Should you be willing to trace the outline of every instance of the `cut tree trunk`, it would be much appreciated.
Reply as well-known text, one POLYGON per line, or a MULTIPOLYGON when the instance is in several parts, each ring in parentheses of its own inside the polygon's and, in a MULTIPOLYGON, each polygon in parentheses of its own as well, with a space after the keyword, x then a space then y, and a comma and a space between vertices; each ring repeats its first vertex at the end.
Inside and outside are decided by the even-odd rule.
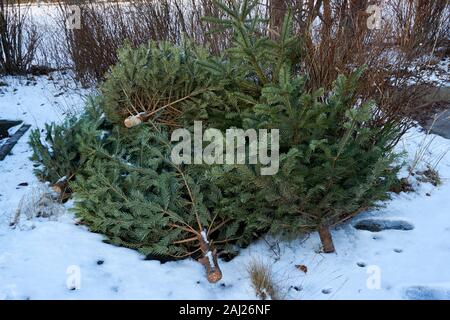
POLYGON ((217 255, 217 249, 212 252, 210 251, 209 253, 204 255, 203 257, 199 259, 199 261, 205 268, 208 282, 212 283, 216 283, 222 279, 222 273, 218 264, 217 255))
POLYGON ((206 240, 202 234, 199 238, 200 248, 204 256, 197 260, 205 267, 207 276, 207 280, 211 283, 215 283, 222 279, 222 273, 218 264, 217 254, 217 250, 211 247, 207 238, 206 240))
POLYGON ((145 114, 147 113, 138 113, 140 114, 130 116, 124 120, 124 123, 125 127, 130 128, 137 126, 144 122, 148 119, 148 116, 145 114))
POLYGON ((328 227, 326 226, 320 226, 318 230, 323 249, 324 253, 331 253, 335 252, 335 250, 331 234, 328 227))

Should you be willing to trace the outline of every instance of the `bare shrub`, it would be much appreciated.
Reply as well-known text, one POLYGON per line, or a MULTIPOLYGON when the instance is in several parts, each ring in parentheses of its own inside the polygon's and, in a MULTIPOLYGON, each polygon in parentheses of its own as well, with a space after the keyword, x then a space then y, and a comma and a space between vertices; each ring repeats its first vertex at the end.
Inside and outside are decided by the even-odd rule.
MULTIPOLYGON (((443 0, 433 2, 396 0, 387 2, 362 0, 345 1, 339 0, 312 0, 308 1, 292 0, 285 1, 261 0, 254 13, 269 21, 267 28, 260 31, 272 37, 276 35, 277 25, 288 8, 294 12, 294 29, 302 48, 297 58, 301 63, 298 72, 306 75, 308 89, 312 91, 321 88, 330 89, 338 74, 349 75, 357 66, 366 65, 367 71, 360 80, 357 92, 361 100, 374 99, 377 105, 373 126, 388 128, 392 123, 402 123, 404 132, 424 113, 422 100, 429 92, 429 87, 420 71, 433 68, 433 57, 440 47, 445 47, 449 31, 449 11, 443 0), (377 4, 381 6, 383 17, 380 29, 370 30, 367 25, 369 14, 365 11, 369 4, 377 4)), ((213 27, 210 22, 201 19, 206 16, 221 17, 222 13, 213 0, 142 0, 118 1, 71 0, 67 1, 57 1, 60 12, 57 23, 61 33, 54 33, 49 49, 59 69, 72 68, 77 81, 86 86, 91 86, 102 80, 111 66, 117 63, 117 51, 128 42, 133 48, 151 40, 180 43, 185 36, 194 43, 208 46, 212 54, 220 54, 230 46, 230 32, 211 33, 213 27), (81 29, 66 29, 66 20, 70 13, 70 5, 78 5, 81 9, 81 29)))
POLYGON ((195 43, 207 44, 213 53, 219 54, 227 47, 230 35, 226 32, 219 34, 210 34, 210 24, 201 22, 202 16, 219 16, 219 10, 212 4, 214 0, 193 0, 188 2, 181 0, 133 0, 126 2, 116 0, 105 2, 88 0, 59 1, 60 17, 59 25, 63 26, 70 13, 70 6, 75 5, 81 7, 81 28, 69 30, 65 27, 65 34, 66 50, 72 62, 77 78, 85 84, 93 84, 102 79, 109 67, 117 62, 117 50, 128 43, 135 47, 150 40, 167 41, 174 43, 180 43, 184 37, 189 38, 195 43))
POLYGON ((392 14, 390 17, 395 25, 395 36, 400 46, 415 51, 420 51, 424 52, 432 50, 436 47, 448 46, 448 41, 450 30, 449 25, 450 13, 447 0, 438 0, 434 1, 420 0, 416 1, 408 0, 394 0, 386 3, 387 8, 392 14))
POLYGON ((40 37, 37 31, 36 27, 30 19, 29 10, 29 5, 21 5, 20 0, 0 0, 0 74, 24 74, 30 71, 32 64, 34 60, 40 37))
MULTIPOLYGON (((309 85, 311 90, 321 87, 330 88, 339 73, 348 74, 357 66, 366 65, 367 71, 359 83, 358 93, 363 99, 370 98, 375 100, 378 107, 378 122, 402 121, 407 117, 411 117, 420 105, 419 100, 427 94, 427 87, 418 71, 429 66, 430 59, 423 55, 433 53, 433 45, 440 37, 437 32, 433 33, 429 30, 448 29, 448 18, 448 14, 441 5, 426 6, 432 11, 433 17, 423 21, 424 17, 419 17, 408 11, 411 28, 417 29, 414 33, 417 39, 430 39, 433 43, 421 41, 420 49, 409 41, 405 41, 405 31, 403 31, 404 18, 398 16, 405 1, 392 2, 385 4, 378 1, 383 14, 380 29, 369 29, 366 22, 370 15, 365 11, 370 2, 365 0, 351 1, 324 0, 322 15, 316 6, 295 8, 301 12, 297 16, 297 28, 304 45, 304 71, 309 77, 309 85), (421 24, 420 28, 415 24, 421 24)), ((323 1, 309 1, 318 5, 323 1)), ((419 6, 416 2, 410 2, 412 6, 419 6)), ((405 123, 405 129, 411 123, 405 123)), ((416 7, 413 11, 420 11, 416 7)))
MULTIPOLYGON (((358 92, 362 99, 373 98, 378 105, 376 125, 385 125, 391 122, 403 122, 405 131, 412 123, 406 119, 415 117, 419 110, 421 98, 427 94, 428 89, 418 71, 430 67, 431 59, 436 47, 443 46, 449 30, 449 12, 444 0, 433 1, 405 1, 397 0, 389 2, 358 0, 349 1, 335 0, 285 1, 260 1, 254 13, 269 21, 267 30, 260 30, 273 38, 284 12, 289 9, 294 13, 294 29, 303 48, 298 57, 302 64, 300 72, 307 75, 309 89, 314 90, 321 87, 329 89, 338 74, 350 74, 356 66, 366 65, 368 70, 360 81, 358 92), (377 4, 381 6, 383 18, 380 29, 370 30, 367 25, 369 14, 365 11, 369 4, 377 4)), ((81 7, 81 29, 65 30, 66 50, 72 62, 77 78, 85 84, 93 84, 102 79, 109 67, 117 62, 117 49, 128 43, 135 47, 150 40, 178 43, 186 36, 195 43, 208 46, 213 54, 219 54, 230 46, 230 32, 211 33, 213 26, 201 18, 205 16, 221 17, 221 12, 213 0, 159 0, 141 0, 100 2, 89 0, 73 0, 59 3, 64 24, 70 5, 76 4, 81 7)))

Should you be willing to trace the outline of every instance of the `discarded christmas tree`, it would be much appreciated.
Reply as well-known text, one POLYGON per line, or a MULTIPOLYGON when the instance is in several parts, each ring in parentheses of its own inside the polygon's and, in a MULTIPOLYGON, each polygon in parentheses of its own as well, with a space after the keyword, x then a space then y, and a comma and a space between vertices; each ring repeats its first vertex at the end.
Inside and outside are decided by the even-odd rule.
MULTIPOLYGON (((251 10, 258 2, 244 0, 240 5, 236 3, 230 7, 217 3, 228 15, 223 19, 208 19, 213 22, 232 29, 235 34, 234 46, 230 51, 231 61, 242 61, 252 78, 253 83, 261 87, 261 94, 253 104, 252 113, 242 120, 245 128, 280 129, 280 170, 275 176, 260 176, 255 165, 236 165, 233 170, 225 170, 215 175, 216 183, 221 187, 225 199, 246 199, 241 205, 240 215, 247 211, 248 218, 261 222, 260 230, 267 229, 276 234, 283 233, 295 236, 303 232, 318 231, 324 252, 335 252, 329 228, 372 206, 378 201, 388 198, 388 191, 395 179, 398 168, 395 162, 397 156, 392 149, 399 135, 396 124, 376 122, 376 107, 371 101, 359 101, 354 91, 365 68, 360 68, 348 77, 341 76, 336 80, 333 92, 325 93, 322 89, 312 93, 306 90, 307 75, 303 76, 299 73, 301 61, 295 52, 298 42, 292 35, 291 13, 286 16, 279 38, 275 41, 261 35, 260 19, 250 17, 251 10)), ((228 211, 227 206, 217 210, 228 211)), ((232 202, 228 202, 229 207, 236 205, 232 202)))
POLYGON ((353 74, 337 78, 332 92, 307 91, 308 74, 301 74, 300 43, 292 34, 292 16, 289 12, 277 37, 267 34, 267 22, 251 16, 257 1, 244 0, 227 6, 217 3, 225 15, 223 19, 207 19, 231 30, 234 36, 232 47, 219 57, 210 56, 207 51, 187 44, 178 46, 165 43, 144 45, 136 49, 126 47, 121 52, 119 62, 111 71, 92 105, 94 125, 83 125, 77 121, 49 135, 50 146, 42 145, 37 132, 33 138, 37 161, 44 164, 42 175, 53 182, 62 176, 71 176, 70 186, 75 192, 75 210, 80 220, 92 230, 106 235, 111 243, 139 250, 147 256, 167 259, 196 258, 205 266, 209 282, 217 282, 222 276, 218 263, 218 255, 248 244, 256 237, 267 232, 295 236, 306 232, 319 231, 324 253, 335 251, 329 228, 347 219, 387 197, 387 192, 397 172, 396 155, 392 150, 399 135, 395 124, 376 122, 376 106, 369 101, 362 101, 354 93, 359 77, 363 76, 364 68, 356 69, 353 74), (171 158, 172 143, 168 139, 175 128, 191 129, 195 120, 202 120, 205 128, 280 129, 279 171, 273 175, 261 176, 260 164, 226 165, 176 165, 171 158), (69 144, 64 147, 65 136, 69 144))
POLYGON ((205 182, 202 172, 188 170, 184 167, 174 164, 170 157, 171 145, 168 139, 167 131, 158 127, 141 126, 131 129, 123 129, 116 126, 108 137, 82 145, 83 153, 91 155, 72 185, 75 192, 75 210, 82 223, 88 225, 91 230, 107 235, 111 243, 139 250, 143 254, 161 259, 179 259, 189 257, 197 258, 206 268, 209 282, 216 282, 222 278, 217 257, 218 249, 223 249, 226 244, 240 237, 236 223, 227 217, 214 214, 206 207, 204 199, 208 197, 220 197, 220 194, 212 194, 209 188, 207 196, 203 194, 202 186, 205 182))

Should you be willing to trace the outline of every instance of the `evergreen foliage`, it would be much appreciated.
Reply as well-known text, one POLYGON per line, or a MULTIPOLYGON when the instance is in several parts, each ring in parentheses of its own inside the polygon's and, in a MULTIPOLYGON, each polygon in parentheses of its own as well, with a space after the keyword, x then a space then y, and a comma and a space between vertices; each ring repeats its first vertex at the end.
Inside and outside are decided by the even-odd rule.
POLYGON ((247 119, 250 127, 280 129, 280 170, 275 176, 261 176, 257 165, 236 165, 231 169, 221 170, 215 169, 214 182, 222 189, 224 201, 219 211, 234 212, 239 216, 246 216, 248 220, 257 221, 260 230, 296 235, 303 232, 315 231, 322 226, 330 226, 343 221, 363 210, 373 206, 377 201, 387 199, 389 190, 395 181, 398 167, 394 165, 398 157, 392 150, 391 146, 398 133, 394 127, 373 128, 368 125, 374 106, 369 102, 354 108, 351 87, 355 85, 359 76, 357 72, 349 80, 342 76, 336 82, 333 92, 326 99, 321 92, 309 94, 302 90, 300 79, 294 79, 264 88, 260 103, 255 106, 255 113, 253 119, 247 119))
POLYGON ((239 110, 244 109, 247 105, 244 100, 240 99, 245 88, 240 89, 239 85, 243 72, 222 59, 209 56, 207 50, 194 46, 187 42, 182 46, 176 46, 165 42, 159 43, 151 42, 136 49, 127 46, 120 50, 118 64, 113 67, 101 87, 100 103, 110 121, 120 125, 128 116, 143 113, 148 113, 152 121, 171 127, 188 126, 192 124, 194 120, 206 120, 217 128, 225 128, 230 125, 239 124, 239 110))
POLYGON ((105 140, 94 140, 82 144, 83 153, 90 155, 72 187, 75 192, 75 210, 78 217, 94 231, 107 235, 112 243, 136 249, 145 254, 162 258, 179 258, 191 255, 200 256, 199 243, 203 231, 210 244, 218 248, 225 248, 229 242, 238 240, 236 222, 230 220, 226 215, 216 216, 205 206, 206 198, 214 199, 220 196, 217 189, 207 188, 206 178, 202 171, 188 169, 174 164, 170 159, 171 147, 167 131, 157 127, 141 126, 126 131, 117 125, 105 140))
POLYGON ((75 210, 82 221, 94 231, 107 235, 111 243, 136 249, 147 255, 169 258, 204 257, 215 248, 224 253, 246 245, 256 236, 266 232, 295 236, 303 232, 328 230, 330 226, 345 220, 385 199, 398 171, 396 164, 397 156, 392 150, 399 136, 396 124, 374 122, 376 106, 371 101, 361 101, 354 93, 364 69, 360 68, 348 77, 339 76, 331 92, 305 90, 308 76, 299 74, 299 43, 291 34, 292 14, 287 14, 280 36, 275 41, 264 35, 265 22, 250 16, 256 1, 244 0, 227 6, 217 3, 227 16, 223 19, 205 18, 221 27, 232 28, 235 35, 233 47, 220 57, 212 57, 203 49, 194 47, 188 43, 180 47, 164 43, 153 43, 134 49, 127 47, 121 51, 119 63, 112 69, 101 89, 101 94, 83 116, 59 126, 47 126, 47 145, 41 143, 38 131, 32 133, 31 143, 35 152, 34 160, 44 164, 38 175, 53 182, 63 176, 77 175, 71 186, 75 192, 75 210), (204 120, 204 128, 280 129, 280 171, 272 176, 260 176, 260 165, 175 165, 170 158, 172 145, 169 139, 172 129, 181 126, 190 128, 195 120, 204 120), (129 129, 123 127, 122 122, 127 116, 142 113, 152 114, 149 123, 129 129))
POLYGON ((360 101, 354 93, 364 69, 359 67, 349 78, 342 75, 336 80, 333 91, 327 94, 320 90, 310 93, 305 90, 306 78, 297 73, 298 56, 293 55, 296 41, 291 35, 291 13, 286 16, 279 39, 276 43, 267 37, 258 35, 257 28, 258 19, 252 19, 249 15, 256 1, 245 1, 230 7, 218 4, 229 16, 223 20, 208 19, 216 24, 233 28, 236 35, 235 45, 229 52, 233 60, 244 61, 249 73, 255 76, 261 88, 261 94, 253 105, 252 112, 246 114, 242 124, 247 128, 280 129, 280 172, 274 176, 260 176, 254 166, 237 165, 231 170, 222 170, 220 174, 215 175, 217 184, 221 186, 225 199, 239 199, 240 210, 236 211, 236 202, 230 201, 218 210, 236 212, 258 222, 260 229, 277 233, 282 232, 295 235, 301 232, 323 230, 328 233, 328 227, 344 220, 388 197, 388 191, 394 182, 398 168, 394 164, 398 156, 391 151, 400 133, 394 123, 376 124, 375 117, 376 106, 370 101, 360 101))
POLYGON ((37 128, 31 132, 29 143, 33 150, 33 154, 31 160, 36 163, 35 173, 41 180, 55 183, 64 177, 69 180, 73 178, 79 167, 84 163, 86 156, 80 152, 80 142, 99 138, 94 134, 95 130, 105 126, 105 119, 100 116, 101 111, 95 107, 95 103, 91 101, 91 104, 86 108, 86 112, 79 117, 71 117, 61 124, 51 123, 45 125, 44 133, 44 137, 41 137, 41 130, 37 128))
POLYGON ((292 12, 289 11, 283 23, 280 36, 274 41, 265 35, 268 26, 266 21, 252 15, 252 11, 258 5, 258 1, 253 0, 234 1, 226 5, 220 1, 214 1, 217 6, 227 15, 225 18, 205 17, 203 19, 216 25, 220 28, 211 32, 221 32, 223 28, 227 29, 231 29, 234 35, 232 47, 227 50, 227 56, 233 65, 239 66, 239 70, 245 70, 246 73, 244 85, 260 92, 263 86, 278 81, 278 77, 282 68, 287 62, 294 72, 297 68, 300 62, 301 43, 299 39, 292 35, 292 12))

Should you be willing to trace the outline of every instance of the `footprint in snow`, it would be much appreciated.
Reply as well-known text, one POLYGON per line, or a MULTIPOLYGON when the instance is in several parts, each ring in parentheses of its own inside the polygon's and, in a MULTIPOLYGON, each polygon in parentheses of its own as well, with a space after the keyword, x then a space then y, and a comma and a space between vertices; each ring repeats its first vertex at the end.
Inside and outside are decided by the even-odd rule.
POLYGON ((366 263, 362 262, 357 262, 357 266, 362 268, 366 267, 366 263))
POLYGON ((414 300, 450 300, 450 288, 448 288, 437 286, 416 285, 414 286, 407 287, 403 289, 403 295, 405 299, 414 300))
POLYGON ((332 288, 326 288, 322 290, 322 293, 325 294, 330 294, 332 292, 332 288))

